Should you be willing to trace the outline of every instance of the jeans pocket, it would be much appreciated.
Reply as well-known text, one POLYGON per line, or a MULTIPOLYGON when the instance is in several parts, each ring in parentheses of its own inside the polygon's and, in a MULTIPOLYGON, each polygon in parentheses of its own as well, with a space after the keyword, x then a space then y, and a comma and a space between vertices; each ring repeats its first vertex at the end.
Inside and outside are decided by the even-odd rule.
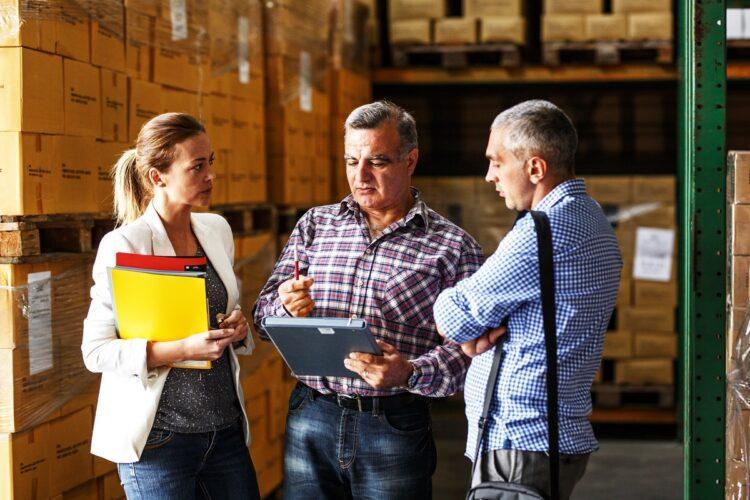
POLYGON ((172 439, 174 434, 172 431, 161 429, 156 428, 152 428, 146 441, 144 450, 149 450, 159 448, 163 446, 168 443, 172 439))
POLYGON ((417 435, 425 433, 429 431, 431 422, 429 412, 422 409, 416 409, 411 406, 403 409, 387 411, 383 412, 380 417, 382 421, 391 432, 403 435, 417 435))
POLYGON ((300 411, 305 405, 308 400, 309 400, 308 396, 309 388, 298 386, 295 387, 290 396, 288 406, 288 412, 291 414, 300 411))

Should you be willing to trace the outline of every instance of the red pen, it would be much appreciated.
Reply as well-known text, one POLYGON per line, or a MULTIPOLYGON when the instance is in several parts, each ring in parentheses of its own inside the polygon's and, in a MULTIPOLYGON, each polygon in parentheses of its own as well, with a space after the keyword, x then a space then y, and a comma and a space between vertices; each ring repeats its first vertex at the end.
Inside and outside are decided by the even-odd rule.
POLYGON ((299 280, 299 264, 297 248, 296 244, 295 244, 293 249, 294 253, 294 276, 295 280, 299 280))

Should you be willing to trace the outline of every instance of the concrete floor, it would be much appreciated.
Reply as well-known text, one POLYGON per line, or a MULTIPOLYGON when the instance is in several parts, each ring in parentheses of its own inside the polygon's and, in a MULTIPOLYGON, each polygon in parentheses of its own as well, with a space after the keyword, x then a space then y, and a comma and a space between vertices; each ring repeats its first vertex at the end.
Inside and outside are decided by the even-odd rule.
MULTIPOLYGON (((573 500, 605 499, 610 500, 648 500, 652 499, 669 500, 682 498, 682 447, 673 440, 656 439, 642 440, 629 440, 606 437, 600 439, 600 450, 591 456, 586 475, 573 493, 573 500)), ((438 450, 438 466, 433 480, 434 500, 459 500, 465 497, 471 467, 464 456, 466 424, 461 408, 454 403, 438 403, 433 410, 434 431, 438 450)))

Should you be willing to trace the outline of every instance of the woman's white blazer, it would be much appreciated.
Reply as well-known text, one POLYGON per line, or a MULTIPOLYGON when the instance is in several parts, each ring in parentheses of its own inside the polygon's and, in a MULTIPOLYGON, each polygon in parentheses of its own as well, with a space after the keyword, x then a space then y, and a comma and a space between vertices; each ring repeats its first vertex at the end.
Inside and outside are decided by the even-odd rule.
MULTIPOLYGON (((91 304, 84 326, 82 345, 83 358, 87 368, 102 375, 91 445, 91 453, 117 463, 131 463, 139 460, 153 423, 169 367, 161 367, 149 370, 147 366, 146 341, 140 339, 120 340, 116 333, 107 268, 115 266, 115 255, 119 252, 173 256, 175 253, 162 222, 153 205, 149 205, 145 213, 134 222, 120 227, 105 235, 99 246, 93 269, 94 284, 91 290, 91 304)), ((207 213, 192 213, 191 218, 192 230, 226 288, 228 297, 227 314, 238 308, 239 291, 233 268, 234 244, 231 230, 226 220, 219 215, 207 213)), ((237 396, 242 408, 246 443, 250 444, 250 433, 239 376, 238 354, 249 355, 255 346, 249 334, 240 347, 228 346, 237 396)))

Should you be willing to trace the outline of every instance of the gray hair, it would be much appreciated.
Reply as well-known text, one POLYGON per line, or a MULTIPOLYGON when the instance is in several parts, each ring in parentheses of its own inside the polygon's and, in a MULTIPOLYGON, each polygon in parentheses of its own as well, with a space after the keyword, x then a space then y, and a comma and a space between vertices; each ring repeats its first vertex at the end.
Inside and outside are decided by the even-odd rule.
POLYGON ((415 121, 411 114, 399 106, 387 100, 379 100, 356 108, 349 114, 344 126, 344 133, 351 129, 376 129, 383 123, 389 121, 395 123, 400 140, 400 153, 402 157, 418 147, 418 139, 415 121))
POLYGON ((559 108, 550 102, 543 100, 528 100, 512 107, 497 115, 492 124, 491 129, 503 129, 505 133, 504 138, 506 147, 518 158, 528 157, 532 155, 538 155, 545 159, 552 169, 567 175, 573 175, 578 139, 577 132, 570 118, 559 108))

